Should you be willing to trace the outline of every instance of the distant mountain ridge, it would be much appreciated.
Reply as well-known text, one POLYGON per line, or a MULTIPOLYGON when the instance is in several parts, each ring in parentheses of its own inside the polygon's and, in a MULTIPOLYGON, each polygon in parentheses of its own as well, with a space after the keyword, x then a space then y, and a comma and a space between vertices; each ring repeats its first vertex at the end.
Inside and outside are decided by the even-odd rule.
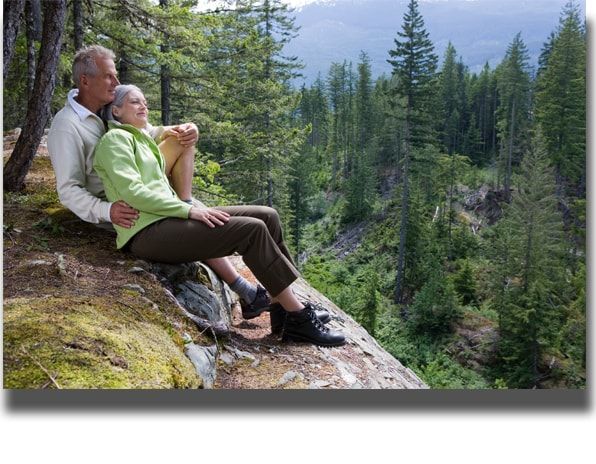
MULTIPOLYGON (((521 31, 523 39, 529 51, 531 65, 536 65, 541 48, 551 32, 557 27, 561 10, 568 0, 421 0, 419 7, 437 54, 441 58, 450 40, 467 66, 477 73, 488 60, 490 67, 495 67, 503 58, 507 47, 517 32, 521 31)), ((332 62, 352 61, 356 65, 360 50, 367 51, 372 61, 373 76, 391 72, 387 62, 388 52, 394 45, 394 38, 401 27, 403 16, 408 2, 403 0, 320 0, 306 4, 307 0, 294 0, 296 25, 300 27, 299 35, 285 49, 285 54, 298 56, 306 65, 303 71, 304 78, 297 81, 298 86, 304 81, 308 84, 315 80, 319 71, 324 77, 332 62)), ((585 13, 585 4, 580 5, 585 13)))

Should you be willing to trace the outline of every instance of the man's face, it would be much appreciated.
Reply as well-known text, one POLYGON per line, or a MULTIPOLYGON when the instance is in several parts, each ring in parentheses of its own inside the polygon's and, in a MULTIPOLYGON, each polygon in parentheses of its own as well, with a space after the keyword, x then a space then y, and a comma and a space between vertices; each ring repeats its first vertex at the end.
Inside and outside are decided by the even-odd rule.
POLYGON ((116 85, 119 85, 116 68, 113 60, 104 58, 96 58, 95 60, 98 71, 95 76, 83 75, 82 81, 83 85, 87 86, 87 93, 99 102, 100 102, 102 106, 112 102, 114 98, 116 85))

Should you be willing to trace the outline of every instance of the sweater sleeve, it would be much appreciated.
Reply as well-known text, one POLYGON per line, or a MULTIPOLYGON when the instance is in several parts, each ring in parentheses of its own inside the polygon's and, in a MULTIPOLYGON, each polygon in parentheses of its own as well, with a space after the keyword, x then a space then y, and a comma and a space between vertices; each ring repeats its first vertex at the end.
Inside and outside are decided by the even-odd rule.
POLYGON ((165 130, 165 126, 153 126, 149 123, 147 123, 146 130, 158 145, 161 141, 161 138, 165 130))
MULTIPOLYGON (((101 140, 96 149, 94 161, 95 168, 105 185, 110 185, 120 198, 134 208, 141 211, 167 217, 188 218, 191 205, 183 202, 174 195, 169 195, 165 192, 171 192, 169 184, 164 185, 164 189, 156 189, 148 188, 143 181, 141 174, 135 160, 135 143, 133 135, 121 130, 110 130, 101 140)), ((164 178, 164 183, 168 182, 164 178)))
POLYGON ((86 187, 86 172, 83 142, 76 130, 68 130, 68 126, 60 129, 52 128, 48 136, 48 149, 55 174, 58 194, 61 203, 83 220, 91 223, 110 222, 110 210, 112 203, 104 201, 90 193, 86 187))

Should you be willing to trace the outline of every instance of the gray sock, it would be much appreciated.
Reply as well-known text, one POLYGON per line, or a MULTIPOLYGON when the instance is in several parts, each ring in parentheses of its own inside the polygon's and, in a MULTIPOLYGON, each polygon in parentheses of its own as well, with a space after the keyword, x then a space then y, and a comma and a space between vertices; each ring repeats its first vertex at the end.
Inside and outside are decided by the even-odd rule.
POLYGON ((245 302, 251 303, 255 300, 257 293, 256 287, 241 276, 240 276, 230 285, 230 289, 239 295, 245 302))

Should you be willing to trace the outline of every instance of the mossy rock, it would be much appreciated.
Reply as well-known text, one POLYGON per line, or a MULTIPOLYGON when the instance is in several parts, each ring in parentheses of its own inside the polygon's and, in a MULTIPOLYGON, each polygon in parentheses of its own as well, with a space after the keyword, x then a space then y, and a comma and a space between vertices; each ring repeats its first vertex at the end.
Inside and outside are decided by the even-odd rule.
POLYGON ((4 301, 4 388, 17 389, 57 388, 140 389, 169 388, 198 388, 202 383, 191 363, 183 354, 183 341, 159 312, 144 306, 132 307, 118 305, 112 300, 97 297, 74 299, 50 298, 23 299, 19 298, 4 301))

